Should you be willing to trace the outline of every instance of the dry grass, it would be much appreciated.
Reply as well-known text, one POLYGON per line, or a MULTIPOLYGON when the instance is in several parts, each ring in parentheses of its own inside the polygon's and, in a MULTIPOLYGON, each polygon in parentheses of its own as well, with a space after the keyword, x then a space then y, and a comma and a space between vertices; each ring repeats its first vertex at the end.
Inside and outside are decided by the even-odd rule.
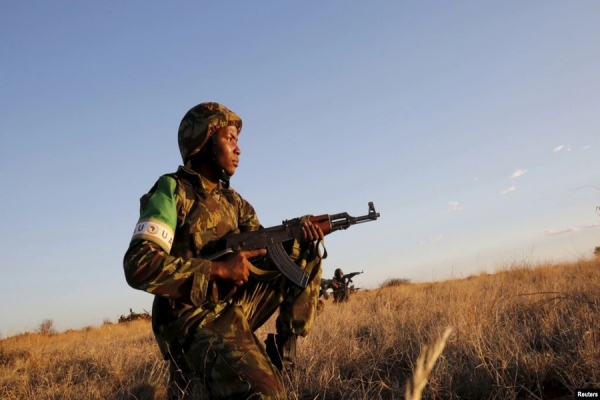
POLYGON ((144 399, 161 398, 165 395, 164 383, 167 378, 166 366, 161 362, 148 321, 137 321, 126 324, 107 324, 100 327, 51 335, 35 334, 23 334, 0 341, 0 399, 14 399, 144 399))
MULTIPOLYGON (((356 293, 347 304, 334 304, 329 301, 310 335, 299 342, 299 369, 295 375, 286 379, 290 399, 444 399, 546 399, 571 398, 575 388, 600 386, 600 260, 594 259, 567 264, 509 268, 498 273, 436 283, 406 284, 356 293), (453 327, 452 335, 443 334, 449 326, 453 327)), ((25 334, 0 341, 0 399, 164 399, 167 376, 166 365, 160 358, 148 321, 135 321, 127 324, 105 325, 101 327, 51 335, 25 334)), ((263 339, 274 325, 272 320, 257 333, 263 339)))

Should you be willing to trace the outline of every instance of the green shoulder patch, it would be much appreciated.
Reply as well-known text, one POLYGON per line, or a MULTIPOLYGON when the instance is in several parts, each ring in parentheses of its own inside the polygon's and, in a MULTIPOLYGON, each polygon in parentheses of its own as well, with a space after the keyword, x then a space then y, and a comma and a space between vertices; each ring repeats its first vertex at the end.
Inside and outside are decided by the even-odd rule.
POLYGON ((141 212, 140 217, 136 226, 131 240, 138 239, 143 239, 151 241, 161 246, 165 251, 170 252, 172 246, 177 220, 177 201, 175 196, 175 192, 177 183, 173 178, 166 176, 161 176, 158 181, 156 189, 147 200, 145 205, 141 212))

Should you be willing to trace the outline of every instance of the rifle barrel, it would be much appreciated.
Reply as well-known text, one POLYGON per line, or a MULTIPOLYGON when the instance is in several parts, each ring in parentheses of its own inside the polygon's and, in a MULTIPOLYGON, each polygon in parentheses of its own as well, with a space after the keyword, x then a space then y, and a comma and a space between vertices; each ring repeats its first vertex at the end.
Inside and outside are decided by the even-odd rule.
POLYGON ((347 212, 331 215, 330 218, 332 231, 334 231, 347 228, 351 225, 377 220, 380 215, 381 214, 376 212, 373 203, 369 202, 368 204, 369 208, 368 214, 363 216, 355 217, 350 216, 347 212))

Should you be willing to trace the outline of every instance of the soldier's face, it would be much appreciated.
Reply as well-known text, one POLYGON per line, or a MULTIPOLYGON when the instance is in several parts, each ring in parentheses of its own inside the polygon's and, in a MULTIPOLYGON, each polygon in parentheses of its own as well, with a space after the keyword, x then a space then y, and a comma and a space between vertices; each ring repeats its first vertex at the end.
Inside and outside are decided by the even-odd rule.
POLYGON ((216 159, 219 164, 225 171, 228 175, 232 176, 235 172, 239 164, 239 157, 241 153, 241 150, 238 145, 238 139, 239 135, 236 127, 232 126, 227 126, 217 131, 214 137, 216 149, 216 159))

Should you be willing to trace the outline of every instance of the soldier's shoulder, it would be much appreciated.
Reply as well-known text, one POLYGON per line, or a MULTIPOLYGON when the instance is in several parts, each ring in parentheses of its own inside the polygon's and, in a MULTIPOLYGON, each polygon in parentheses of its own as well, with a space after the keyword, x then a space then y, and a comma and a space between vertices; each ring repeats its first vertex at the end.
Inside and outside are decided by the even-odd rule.
POLYGON ((239 193, 233 186, 229 185, 228 186, 224 185, 222 187, 223 192, 224 191, 229 191, 236 194, 237 195, 239 195, 239 193))
POLYGON ((234 188, 230 186, 227 188, 223 188, 222 191, 227 194, 233 197, 236 201, 241 203, 244 199, 239 192, 234 189, 234 188))
POLYGON ((158 190, 162 192, 169 191, 174 192, 179 184, 178 179, 172 173, 168 173, 162 175, 156 180, 154 184, 148 192, 150 194, 158 190))
POLYGON ((176 177, 171 174, 163 174, 158 178, 150 189, 146 193, 141 196, 140 200, 141 204, 141 208, 143 209, 150 198, 157 195, 163 198, 172 198, 176 199, 182 197, 184 190, 176 177))
POLYGON ((162 181, 164 185, 167 185, 172 188, 175 193, 184 192, 187 188, 191 190, 193 186, 191 181, 186 175, 181 173, 181 168, 174 172, 166 173, 160 176, 158 182, 162 181))

